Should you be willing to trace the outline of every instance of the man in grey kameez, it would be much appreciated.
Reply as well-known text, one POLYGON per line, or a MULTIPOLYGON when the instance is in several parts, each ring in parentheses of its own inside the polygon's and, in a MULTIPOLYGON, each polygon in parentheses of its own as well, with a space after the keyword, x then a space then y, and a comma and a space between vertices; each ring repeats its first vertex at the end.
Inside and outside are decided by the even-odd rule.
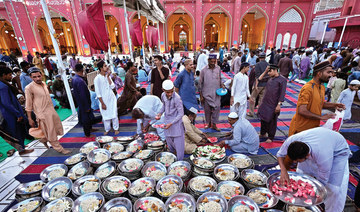
POLYGON ((221 103, 221 97, 216 94, 216 90, 219 88, 225 88, 221 80, 221 71, 220 67, 216 65, 216 55, 211 54, 209 57, 209 65, 205 66, 200 73, 199 85, 200 89, 200 99, 203 105, 205 113, 205 119, 208 125, 204 128, 211 128, 215 130, 220 131, 220 129, 215 125, 218 123, 221 103))

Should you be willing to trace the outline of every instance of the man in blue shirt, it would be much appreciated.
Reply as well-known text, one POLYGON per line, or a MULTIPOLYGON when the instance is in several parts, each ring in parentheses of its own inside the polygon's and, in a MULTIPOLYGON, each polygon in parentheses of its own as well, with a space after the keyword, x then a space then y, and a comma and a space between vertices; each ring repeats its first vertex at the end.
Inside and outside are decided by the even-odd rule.
POLYGON ((32 82, 32 80, 27 71, 30 67, 30 64, 28 62, 24 61, 20 63, 20 65, 22 69, 22 73, 20 75, 20 79, 22 90, 25 91, 25 87, 32 82))
POLYGON ((138 72, 138 82, 144 82, 148 81, 148 77, 146 73, 142 67, 140 65, 138 72))
POLYGON ((185 70, 180 73, 177 77, 174 83, 175 87, 175 91, 179 94, 183 102, 185 111, 194 108, 199 111, 198 102, 196 96, 196 89, 194 83, 193 62, 191 59, 186 59, 184 63, 185 69, 185 70))

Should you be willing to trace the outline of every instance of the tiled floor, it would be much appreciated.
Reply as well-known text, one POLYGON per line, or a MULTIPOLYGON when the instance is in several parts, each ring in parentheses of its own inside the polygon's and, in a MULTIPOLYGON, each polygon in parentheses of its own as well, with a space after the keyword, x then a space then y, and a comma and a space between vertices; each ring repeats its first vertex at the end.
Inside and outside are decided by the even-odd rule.
MULTIPOLYGON (((17 152, 13 156, 8 158, 0 163, 0 211, 3 211, 9 203, 13 201, 15 197, 15 191, 17 187, 20 183, 13 178, 16 176, 47 150, 39 141, 35 140, 28 145, 28 148, 32 148, 36 150, 35 151, 21 158, 17 152)), ((70 116, 69 118, 62 122, 64 130, 64 135, 70 130, 77 124, 78 120, 76 115, 74 116, 70 116)))

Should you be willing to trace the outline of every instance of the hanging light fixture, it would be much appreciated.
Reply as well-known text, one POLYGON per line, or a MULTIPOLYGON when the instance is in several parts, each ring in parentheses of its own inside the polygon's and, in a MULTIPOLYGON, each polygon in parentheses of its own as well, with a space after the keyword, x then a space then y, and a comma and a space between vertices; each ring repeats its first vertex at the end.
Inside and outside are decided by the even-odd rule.
POLYGON ((66 28, 68 29, 66 30, 70 32, 70 28, 66 28))
POLYGON ((183 25, 180 25, 180 28, 183 28, 183 25))
POLYGON ((6 33, 8 34, 9 33, 6 29, 5 32, 6 33))
POLYGON ((214 24, 211 26, 215 28, 215 24, 214 24))

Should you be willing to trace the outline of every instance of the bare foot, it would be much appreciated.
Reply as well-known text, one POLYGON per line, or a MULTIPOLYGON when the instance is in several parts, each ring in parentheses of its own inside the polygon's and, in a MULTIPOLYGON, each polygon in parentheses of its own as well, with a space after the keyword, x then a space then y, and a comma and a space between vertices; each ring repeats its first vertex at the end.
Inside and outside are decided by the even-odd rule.
POLYGON ((41 139, 39 140, 48 150, 49 148, 49 147, 47 143, 47 140, 45 139, 41 139))
POLYGON ((109 132, 104 132, 104 135, 108 135, 109 132))
POLYGON ((19 153, 20 156, 26 154, 28 154, 34 151, 34 149, 27 149, 25 150, 24 150, 20 152, 19 153))
POLYGON ((114 135, 115 135, 119 134, 119 130, 115 130, 114 135))
POLYGON ((59 153, 65 154, 63 155, 66 155, 72 152, 72 151, 64 149, 59 153))
POLYGON ((265 138, 266 136, 266 132, 264 135, 260 134, 259 133, 259 138, 265 138))
POLYGON ((85 136, 88 138, 95 137, 97 136, 91 134, 89 136, 85 136))
POLYGON ((216 125, 215 123, 213 126, 212 124, 212 129, 213 129, 219 132, 221 131, 216 125))
POLYGON ((249 112, 245 115, 252 117, 255 115, 253 114, 252 114, 249 112))
POLYGON ((268 143, 272 143, 272 140, 270 139, 268 139, 264 142, 268 143))

